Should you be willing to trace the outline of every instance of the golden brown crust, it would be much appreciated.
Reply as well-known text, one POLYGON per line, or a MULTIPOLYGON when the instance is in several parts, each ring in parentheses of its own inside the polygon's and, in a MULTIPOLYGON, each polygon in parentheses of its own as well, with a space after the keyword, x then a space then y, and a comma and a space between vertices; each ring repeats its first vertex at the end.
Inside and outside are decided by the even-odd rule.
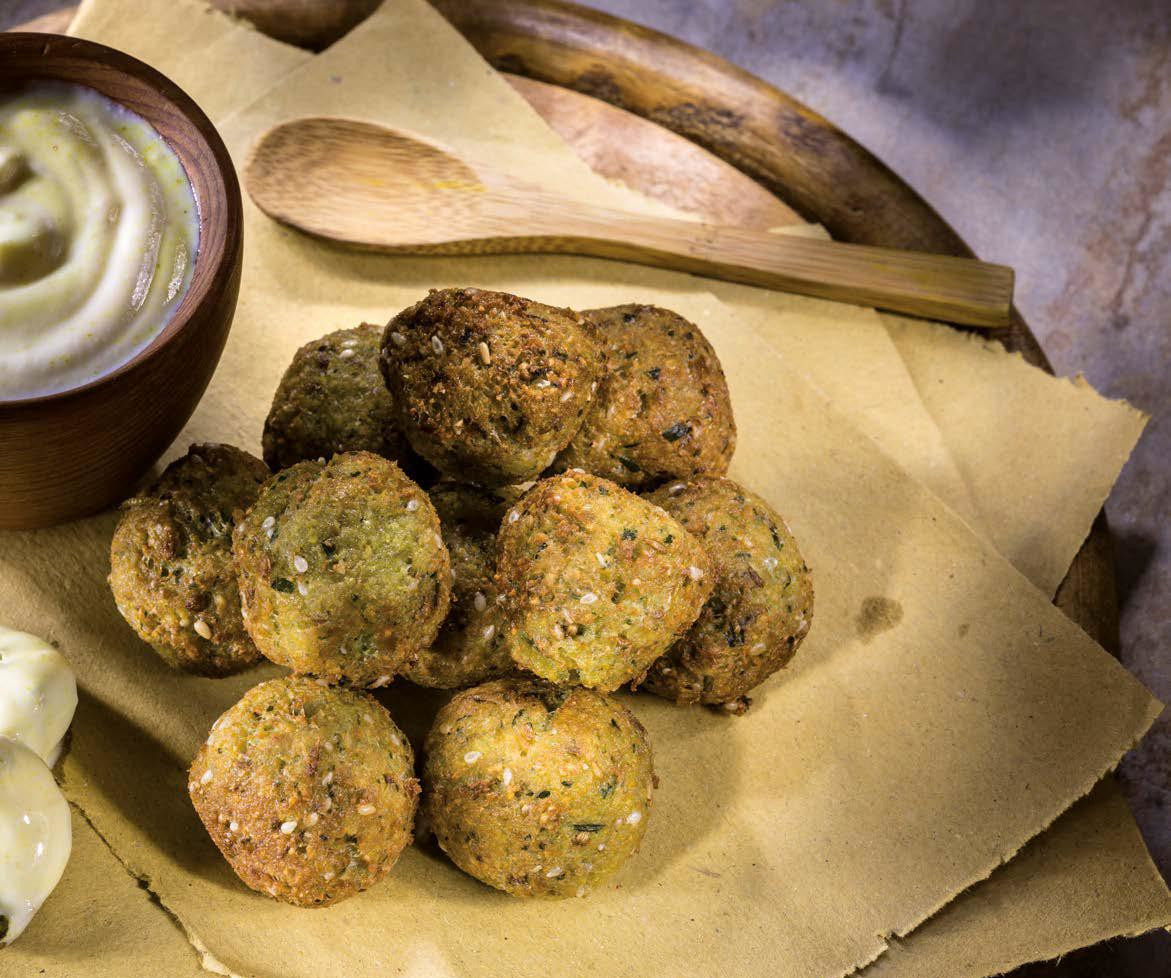
POLYGON ((451 556, 453 575, 451 607, 434 643, 419 652, 418 658, 404 669, 403 677, 426 687, 449 689, 465 687, 517 671, 504 646, 504 636, 495 581, 498 530, 508 508, 520 498, 524 487, 485 488, 454 482, 440 482, 428 492, 440 519, 442 536, 451 556))
POLYGON ((259 459, 229 445, 192 445, 187 454, 171 464, 144 494, 127 500, 112 538, 109 584, 119 611, 139 636, 171 667, 199 675, 217 677, 243 671, 262 658, 243 624, 236 573, 231 559, 231 536, 234 525, 255 500, 269 471, 259 459))
POLYGON ((518 678, 494 681, 459 693, 439 713, 426 742, 425 805, 438 842, 459 867, 484 882, 518 897, 581 897, 615 873, 639 847, 647 825, 654 781, 652 750, 641 723, 614 698, 584 689, 559 689, 539 680, 518 678))
POLYGON ((234 551, 245 623, 257 646, 268 658, 297 672, 354 685, 384 685, 433 640, 449 607, 452 567, 441 537, 438 517, 426 494, 390 461, 367 452, 338 454, 327 463, 301 462, 273 476, 234 533, 234 551))
POLYGON ((321 686, 304 678, 289 676, 257 685, 217 720, 191 766, 188 788, 195 808, 212 838, 239 877, 252 888, 285 902, 304 907, 327 906, 369 888, 387 875, 410 839, 420 786, 414 776, 412 748, 385 709, 368 694, 321 686))
POLYGON ((700 543, 662 509, 604 479, 576 470, 540 481, 509 513, 500 531, 497 584, 505 599, 503 604, 509 653, 519 665, 555 683, 576 684, 609 691, 638 678, 691 625, 711 590, 710 562, 700 543))
POLYGON ((335 331, 299 347, 278 386, 264 426, 262 443, 265 462, 275 471, 305 460, 327 459, 340 452, 369 451, 389 458, 409 471, 418 463, 398 427, 394 401, 381 376, 378 359, 382 328, 371 323, 335 331))
POLYGON ((718 357, 698 327, 671 311, 654 306, 631 304, 582 312, 583 317, 597 325, 605 348, 606 372, 582 426, 553 465, 558 470, 578 467, 631 488, 653 487, 666 479, 724 475, 736 445, 736 430, 726 381, 718 357))
POLYGON ((382 341, 381 368, 396 401, 400 424, 413 449, 451 478, 493 485, 510 484, 533 478, 546 468, 578 429, 595 390, 601 368, 601 348, 593 329, 571 310, 555 308, 505 293, 468 289, 432 291, 424 300, 396 315, 388 325, 382 341))
POLYGON ((661 658, 653 664, 644 682, 646 688, 676 702, 721 705, 731 712, 742 712, 748 706, 744 695, 788 663, 809 631, 813 616, 814 595, 811 574, 786 523, 764 500, 728 479, 705 479, 668 484, 647 497, 668 511, 702 542, 714 567, 714 590, 692 628, 661 658))

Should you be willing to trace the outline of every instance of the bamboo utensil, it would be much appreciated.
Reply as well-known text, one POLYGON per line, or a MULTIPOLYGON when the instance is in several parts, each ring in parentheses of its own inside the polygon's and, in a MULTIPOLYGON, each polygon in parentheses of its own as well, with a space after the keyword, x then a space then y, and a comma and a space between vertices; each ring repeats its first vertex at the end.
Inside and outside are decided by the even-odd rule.
POLYGON ((516 253, 565 253, 630 261, 765 287, 984 327, 1008 325, 1014 275, 1009 268, 968 259, 837 243, 627 213, 585 204, 476 165, 421 137, 365 121, 311 116, 276 126, 259 138, 244 168, 244 184, 257 205, 271 217, 320 237, 371 250, 402 253, 465 255, 516 253))

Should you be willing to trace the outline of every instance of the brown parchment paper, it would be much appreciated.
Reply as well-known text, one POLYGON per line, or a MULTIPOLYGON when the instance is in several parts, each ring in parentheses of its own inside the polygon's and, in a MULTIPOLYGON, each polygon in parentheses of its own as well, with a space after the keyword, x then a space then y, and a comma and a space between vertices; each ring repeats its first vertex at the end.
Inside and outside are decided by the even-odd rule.
POLYGON ((990 879, 948 905, 903 941, 893 941, 887 952, 861 974, 867 978, 955 978, 1000 974, 1023 963, 1057 957, 1070 949, 1069 938, 1076 935, 1084 945, 1122 934, 1136 934, 1168 924, 1166 887, 1152 867, 1143 842, 1124 799, 1112 783, 1103 783, 990 879), (1130 920, 1129 930, 1117 931, 1119 920, 1130 920), (992 933, 985 927, 994 921, 992 933))
POLYGON ((180 928, 123 867, 81 815, 73 811, 73 847, 67 871, 42 910, 18 940, 0 951, 0 975, 10 978, 41 975, 58 978, 207 978, 197 953, 185 938, 180 928))
MULTIPOLYGON (((756 973, 764 961, 779 961, 785 974, 834 975, 880 952, 880 934, 906 931, 962 887, 982 877, 1092 785, 1157 711, 1142 689, 936 499, 837 418, 830 406, 704 297, 673 297, 683 313, 703 323, 727 368, 744 440, 734 472, 785 510, 819 578, 819 622, 786 680, 766 686, 753 714, 741 721, 639 698, 634 706, 650 731, 663 781, 645 848, 614 889, 590 904, 527 905, 493 894, 423 849, 409 850, 392 879, 359 899, 309 914, 291 910, 241 888, 198 827, 185 795, 185 763, 214 717, 255 675, 220 683, 176 677, 128 638, 105 589, 103 552, 114 516, 26 537, 16 560, 0 560, 0 579, 32 618, 15 624, 48 633, 67 649, 85 689, 65 770, 65 787, 131 868, 147 875, 160 899, 232 970, 247 974, 375 974, 391 959, 431 974, 544 973, 566 954, 585 971, 609 973, 617 959, 643 974, 756 973), (861 610, 871 598, 885 599, 888 618, 874 623, 861 610), (788 439, 774 441, 775 417, 787 418, 788 439), (773 399, 778 414, 750 408, 773 399)), ((214 413, 250 399, 216 385, 194 437, 222 428, 214 413)), ((280 365, 291 351, 287 323, 253 338, 252 357, 282 342, 280 365)), ((391 710, 411 727, 416 697, 404 688, 391 693, 391 710)), ((562 302, 599 301, 608 287, 561 286, 562 302)), ((291 316, 292 306, 250 312, 291 316)))
POLYGON ((1008 354, 997 341, 935 324, 885 314, 881 317, 908 367, 925 407, 937 421, 985 530, 998 549, 1048 594, 1055 592, 1146 422, 1146 415, 1123 402, 1101 398, 1082 377, 1071 380, 1053 377, 1029 365, 1019 354, 1008 354), (986 465, 987 446, 996 442, 999 466, 986 465))

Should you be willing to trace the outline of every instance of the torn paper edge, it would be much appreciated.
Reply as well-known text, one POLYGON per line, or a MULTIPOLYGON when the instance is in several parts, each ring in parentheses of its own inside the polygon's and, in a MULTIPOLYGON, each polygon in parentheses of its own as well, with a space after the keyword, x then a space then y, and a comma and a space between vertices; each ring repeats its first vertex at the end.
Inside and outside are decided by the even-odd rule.
POLYGON ((70 808, 80 817, 118 864, 146 895, 148 902, 158 908, 183 935, 195 953, 198 963, 205 971, 228 978, 244 978, 229 969, 210 952, 196 933, 189 928, 178 913, 172 909, 154 888, 150 876, 135 870, 109 841, 80 803, 69 800, 70 808))
MULTIPOLYGON (((1028 844, 1042 835, 1063 815, 1071 808, 1086 797, 1102 779, 1112 774, 1125 754, 1139 743, 1162 712, 1163 704, 1159 703, 1159 710, 1149 717, 1146 726, 1121 753, 1118 758, 1087 785, 1083 786, 1064 809, 1044 822, 1033 835, 1006 853, 1002 853, 988 868, 977 872, 953 894, 933 907, 921 916, 887 934, 876 935, 883 948, 867 961, 848 970, 836 974, 832 978, 851 978, 873 964, 888 951, 893 943, 906 938, 960 896, 987 880, 999 869, 1011 862, 1028 844)), ((1158 928, 1156 926, 1137 933, 1144 933, 1158 928)), ((1039 958, 1035 960, 1051 960, 1046 958, 1039 958)), ((1171 924, 1166 928, 1171 932, 1171 924)), ((1137 936, 1133 935, 1114 935, 1119 936, 1137 936)))

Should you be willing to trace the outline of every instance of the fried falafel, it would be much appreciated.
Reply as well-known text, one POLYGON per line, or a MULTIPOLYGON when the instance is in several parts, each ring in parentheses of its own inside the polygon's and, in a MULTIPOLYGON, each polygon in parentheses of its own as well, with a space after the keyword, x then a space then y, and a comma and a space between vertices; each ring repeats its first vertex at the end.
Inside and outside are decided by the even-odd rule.
POLYGON ((597 325, 605 348, 606 370, 581 428, 554 462, 554 469, 581 468, 632 489, 652 487, 667 479, 724 475, 736 445, 736 431, 727 384, 717 355, 698 327, 671 311, 654 306, 631 304, 582 312, 582 316, 597 325))
POLYGON ((496 584, 503 596, 507 651, 517 664, 557 684, 576 684, 607 691, 641 678, 651 663, 691 626, 711 591, 711 563, 699 542, 662 509, 602 478, 576 470, 540 481, 509 511, 500 531, 496 584))
POLYGON ((281 901, 303 907, 327 906, 369 888, 386 876, 411 838, 420 785, 414 775, 412 748, 387 711, 369 694, 320 685, 304 677, 288 676, 257 685, 218 719, 191 765, 188 788, 195 809, 218 848, 244 883, 281 901))
POLYGON ((383 336, 380 361, 383 375, 396 403, 400 426, 414 450, 451 478, 493 485, 516 483, 535 477, 550 464, 578 430, 597 386, 603 357, 595 329, 575 313, 504 293, 472 289, 437 290, 391 319, 383 336))
POLYGON ((245 625, 260 651, 277 664, 330 681, 363 686, 384 685, 433 640, 448 609, 451 589, 451 567, 436 513, 426 494, 389 460, 368 452, 341 453, 325 463, 302 461, 272 477, 234 533, 234 551, 245 625))
POLYGON ((382 328, 370 323, 356 327, 334 331, 299 348, 277 387, 264 427, 262 442, 264 459, 274 472, 304 460, 327 459, 340 452, 369 451, 393 460, 410 473, 418 462, 397 425, 394 401, 383 380, 378 364, 382 328))
POLYGON ((235 524, 254 501, 270 472, 262 461, 229 445, 199 444, 171 464, 147 491, 126 501, 112 539, 109 584, 120 613, 142 639, 171 667, 198 675, 219 677, 242 671, 262 658, 243 624, 236 572, 232 561, 231 536, 235 524))
POLYGON ((439 516, 442 535, 451 557, 453 575, 451 607, 432 646, 421 650, 417 660, 404 669, 404 677, 422 686, 449 689, 465 687, 514 672, 516 668, 504 648, 497 588, 494 581, 498 531, 507 509, 521 497, 522 487, 483 488, 463 483, 441 482, 428 492, 439 516))
POLYGON ((459 693, 440 711, 426 741, 424 806, 439 844, 459 868, 485 883, 518 897, 581 897, 611 877, 637 850, 647 826, 655 779, 651 747, 640 722, 615 698, 582 688, 560 689, 540 680, 515 678, 493 681, 459 693))
POLYGON ((764 500, 728 479, 704 479, 668 484, 647 497, 665 509, 702 542, 714 567, 714 589, 693 627, 652 666, 643 684, 651 691, 682 704, 697 703, 720 705, 731 712, 742 712, 749 706, 745 695, 790 661, 811 627, 814 601, 812 578, 797 543, 784 520, 764 500))

